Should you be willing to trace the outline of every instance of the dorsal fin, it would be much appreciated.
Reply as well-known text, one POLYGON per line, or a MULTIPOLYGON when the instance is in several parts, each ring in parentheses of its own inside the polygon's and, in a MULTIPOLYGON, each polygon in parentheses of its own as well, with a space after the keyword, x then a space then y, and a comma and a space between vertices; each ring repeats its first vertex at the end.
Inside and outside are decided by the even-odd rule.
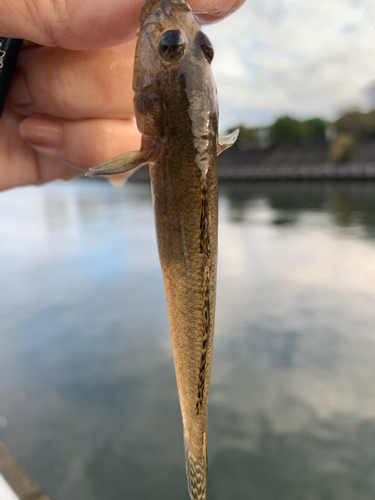
POLYGON ((227 149, 233 145, 237 139, 239 133, 239 129, 237 129, 230 134, 226 136, 222 136, 218 137, 217 146, 217 155, 220 155, 223 151, 227 149))

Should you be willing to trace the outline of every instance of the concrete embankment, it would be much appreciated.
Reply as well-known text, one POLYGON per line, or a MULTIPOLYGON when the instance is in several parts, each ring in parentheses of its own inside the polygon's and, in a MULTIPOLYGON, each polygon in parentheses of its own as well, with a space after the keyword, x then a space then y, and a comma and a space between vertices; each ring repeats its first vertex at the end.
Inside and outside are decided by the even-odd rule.
POLYGON ((277 165, 231 165, 219 166, 218 173, 219 180, 224 181, 251 180, 299 180, 336 179, 375 179, 375 163, 349 163, 338 165, 327 163, 322 164, 302 165, 283 164, 277 165))
POLYGON ((375 141, 368 141, 359 145, 351 162, 336 164, 328 162, 330 144, 326 143, 286 145, 260 150, 242 151, 230 150, 218 158, 219 180, 290 180, 343 179, 364 179, 375 178, 375 141))
MULTIPOLYGON (((267 164, 258 165, 246 164, 219 164, 218 169, 218 175, 219 181, 253 181, 276 180, 307 180, 348 179, 352 180, 357 179, 375 179, 375 163, 370 162, 368 163, 348 163, 337 165, 329 163, 307 164, 298 165, 292 164, 281 164, 277 165, 267 164)), ((143 168, 134 173, 130 180, 138 182, 146 182, 150 180, 148 168, 143 168)))
POLYGON ((27 473, 10 454, 6 446, 0 440, 0 500, 49 500, 47 496, 27 473))

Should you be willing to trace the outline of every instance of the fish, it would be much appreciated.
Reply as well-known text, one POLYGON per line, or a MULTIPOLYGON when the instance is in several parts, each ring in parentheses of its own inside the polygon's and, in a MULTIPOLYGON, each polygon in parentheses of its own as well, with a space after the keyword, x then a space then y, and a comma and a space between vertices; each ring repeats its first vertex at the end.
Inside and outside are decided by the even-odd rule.
POLYGON ((214 333, 218 244, 218 200, 217 155, 232 145, 238 136, 238 130, 226 137, 218 137, 218 102, 217 91, 211 68, 214 52, 211 42, 201 29, 188 3, 184 0, 145 0, 140 15, 133 75, 134 107, 137 126, 142 135, 140 151, 127 152, 90 169, 88 176, 107 176, 128 171, 145 164, 149 164, 158 248, 167 304, 180 406, 182 415, 188 488, 191 500, 205 500, 207 484, 207 416, 214 333))

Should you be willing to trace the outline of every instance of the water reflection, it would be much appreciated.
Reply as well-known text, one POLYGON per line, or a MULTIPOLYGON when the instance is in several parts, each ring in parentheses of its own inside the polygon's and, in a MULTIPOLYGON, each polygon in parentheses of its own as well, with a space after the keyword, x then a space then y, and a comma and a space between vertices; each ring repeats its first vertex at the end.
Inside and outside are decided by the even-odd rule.
POLYGON ((230 217, 233 222, 241 222, 252 202, 264 196, 276 213, 274 224, 292 224, 297 222, 299 213, 309 211, 322 211, 331 213, 335 218, 335 223, 341 226, 346 226, 362 224, 373 238, 375 223, 375 207, 373 202, 375 195, 375 186, 373 182, 355 182, 339 181, 323 182, 317 181, 301 182, 295 181, 293 182, 267 182, 232 184, 221 189, 227 193, 230 209, 230 217))
MULTIPOLYGON (((187 498, 182 441, 182 431, 172 359, 167 316, 156 248, 149 186, 130 184, 117 191, 105 182, 80 182, 14 190, 0 196, 1 275, 0 304, 0 418, 8 424, 0 428, 0 437, 55 500, 94 500, 126 498, 172 500, 187 498)), ((209 496, 218 500, 226 498, 268 500, 371 499, 375 489, 375 307, 375 183, 233 183, 220 187, 220 245, 217 320, 209 421, 209 496)))

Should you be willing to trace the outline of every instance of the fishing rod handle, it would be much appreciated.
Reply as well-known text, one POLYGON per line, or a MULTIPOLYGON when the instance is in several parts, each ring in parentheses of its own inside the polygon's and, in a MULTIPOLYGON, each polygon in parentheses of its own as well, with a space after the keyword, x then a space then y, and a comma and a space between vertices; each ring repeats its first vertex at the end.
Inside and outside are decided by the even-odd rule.
POLYGON ((14 73, 18 57, 23 41, 22 39, 17 39, 0 37, 0 118, 4 107, 8 92, 14 73))

